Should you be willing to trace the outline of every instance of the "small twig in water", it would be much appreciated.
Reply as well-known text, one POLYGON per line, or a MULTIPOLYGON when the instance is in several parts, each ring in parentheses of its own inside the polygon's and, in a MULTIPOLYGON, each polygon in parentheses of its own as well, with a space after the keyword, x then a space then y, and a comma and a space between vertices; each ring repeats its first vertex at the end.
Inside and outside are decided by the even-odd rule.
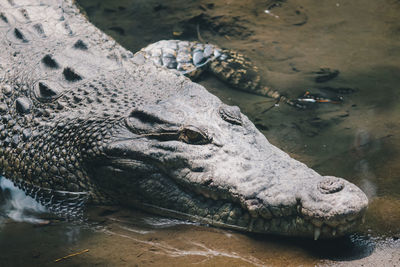
POLYGON ((89 252, 89 249, 84 249, 86 250, 83 250, 79 252, 71 254, 55 260, 54 262, 60 262, 62 260, 75 256, 88 252, 89 252))

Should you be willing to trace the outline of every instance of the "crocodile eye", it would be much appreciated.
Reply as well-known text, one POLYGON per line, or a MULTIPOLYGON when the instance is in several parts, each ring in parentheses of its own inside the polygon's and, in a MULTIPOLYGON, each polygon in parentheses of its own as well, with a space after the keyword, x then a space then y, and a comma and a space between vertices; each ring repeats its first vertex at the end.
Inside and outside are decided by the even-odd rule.
POLYGON ((198 145, 210 143, 213 140, 209 137, 208 137, 206 133, 198 128, 193 126, 186 126, 180 131, 179 136, 179 140, 189 144, 194 144, 198 145))

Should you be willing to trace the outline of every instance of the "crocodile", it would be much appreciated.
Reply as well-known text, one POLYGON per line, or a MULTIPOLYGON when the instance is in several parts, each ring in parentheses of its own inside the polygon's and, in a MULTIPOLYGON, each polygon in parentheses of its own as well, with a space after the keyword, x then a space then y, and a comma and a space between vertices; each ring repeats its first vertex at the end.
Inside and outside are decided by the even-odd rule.
POLYGON ((332 238, 353 232, 362 221, 368 205, 368 198, 357 186, 341 178, 321 175, 271 144, 237 106, 226 105, 200 85, 180 74, 158 66, 147 60, 143 62, 89 22, 72 0, 0 0, 0 145, 0 173, 54 213, 62 214, 76 210, 76 206, 96 204, 116 204, 141 209, 152 213, 240 231, 316 238, 332 238))
POLYGON ((257 67, 253 64, 251 60, 238 51, 231 49, 223 49, 213 44, 205 43, 201 43, 194 41, 170 40, 162 40, 151 44, 137 52, 135 56, 138 60, 143 62, 151 60, 155 64, 180 73, 188 77, 193 80, 197 79, 203 72, 207 71, 214 75, 229 86, 233 88, 254 94, 273 98, 277 104, 281 102, 297 108, 306 108, 298 101, 293 101, 281 94, 276 90, 264 85, 257 67))

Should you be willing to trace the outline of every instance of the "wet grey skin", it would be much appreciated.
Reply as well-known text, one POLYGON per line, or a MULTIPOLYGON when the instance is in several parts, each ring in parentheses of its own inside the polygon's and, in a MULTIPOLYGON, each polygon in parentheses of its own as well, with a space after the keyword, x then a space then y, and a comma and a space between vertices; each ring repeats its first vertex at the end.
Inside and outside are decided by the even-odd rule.
POLYGON ((240 112, 238 107, 226 105, 204 88, 180 74, 172 72, 145 60, 143 62, 88 22, 71 1, 41 0, 0 0, 0 144, 0 166, 2 174, 55 213, 68 213, 87 199, 90 204, 118 204, 142 209, 153 213, 241 231, 318 238, 331 238, 352 232, 361 221, 368 204, 367 196, 355 185, 341 178, 322 176, 269 143, 248 118, 240 112))

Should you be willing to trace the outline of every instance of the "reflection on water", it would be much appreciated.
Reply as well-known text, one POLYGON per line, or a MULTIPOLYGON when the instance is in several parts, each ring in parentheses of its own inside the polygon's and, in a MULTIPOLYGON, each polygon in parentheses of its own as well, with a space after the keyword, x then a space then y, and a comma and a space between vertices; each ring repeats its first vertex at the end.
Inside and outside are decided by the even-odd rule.
POLYGON ((352 1, 329 0, 317 3, 310 0, 295 1, 251 0, 230 1, 136 0, 80 0, 90 19, 97 25, 133 52, 151 43, 163 39, 179 39, 197 40, 199 32, 204 40, 225 47, 237 49, 249 56, 259 67, 268 85, 278 89, 291 98, 302 97, 306 91, 329 98, 343 97, 341 104, 312 104, 308 110, 297 110, 284 105, 274 106, 273 100, 232 90, 214 78, 204 75, 199 82, 228 104, 239 106, 272 143, 323 174, 344 177, 362 188, 371 201, 365 222, 356 235, 333 241, 314 241, 266 236, 255 236, 201 226, 116 208, 90 209, 88 224, 73 225, 69 223, 52 221, 48 226, 36 226, 8 221, 11 209, 20 210, 8 202, 0 212, 0 252, 0 262, 25 264, 30 261, 38 265, 49 264, 55 259, 88 248, 91 252, 70 259, 59 264, 87 263, 85 265, 106 264, 123 266, 142 265, 241 265, 369 265, 378 264, 392 266, 400 263, 400 164, 400 92, 397 87, 400 82, 400 42, 399 1, 356 0, 352 1), (327 69, 338 70, 338 76, 326 81, 317 75, 327 69))
MULTIPOLYGON (((265 264, 280 265, 285 263, 309 265, 314 265, 319 263, 330 264, 337 264, 348 261, 364 261, 371 255, 390 253, 400 248, 400 243, 398 239, 390 238, 377 238, 364 235, 355 235, 331 241, 327 240, 316 241, 293 238, 286 238, 264 235, 248 235, 227 230, 205 227, 201 225, 178 220, 164 218, 118 207, 97 207, 88 210, 86 223, 70 223, 52 219, 48 225, 16 223, 10 220, 2 221, 3 227, 0 233, 0 250, 8 253, 0 255, 0 262, 11 263, 11 267, 17 262, 21 263, 32 258, 35 265, 51 264, 55 259, 89 248, 89 254, 69 259, 64 264, 77 264, 92 265, 98 263, 116 265, 128 265, 132 263, 138 263, 146 265, 185 265, 189 262, 202 265, 225 264, 256 266, 264 266, 265 264), (16 254, 20 255, 16 262, 16 254)), ((8 201, 17 201, 10 197, 8 201)))
POLYGON ((374 259, 383 262, 396 258, 388 257, 400 248, 400 243, 398 239, 388 238, 378 238, 356 235, 335 240, 323 240, 317 241, 292 238, 286 238, 264 235, 248 235, 227 230, 212 228, 176 220, 171 220, 135 211, 123 209, 116 207, 98 207, 89 211, 87 223, 75 224, 60 222, 54 222, 45 226, 36 226, 29 224, 8 222, 0 233, 0 250, 9 252, 0 256, 0 262, 12 263, 19 262, 20 266, 29 259, 36 266, 50 265, 56 259, 82 250, 89 249, 88 253, 71 258, 60 263, 68 266, 76 264, 89 265, 133 266, 130 264, 149 265, 178 266, 185 266, 189 263, 205 266, 226 264, 234 266, 297 265, 314 266, 319 264, 328 265, 339 265, 351 261, 356 265, 372 263, 374 259))
MULTIPOLYGON (((118 236, 124 238, 129 239, 137 243, 149 246, 153 248, 156 248, 153 253, 159 255, 166 257, 170 257, 174 258, 179 257, 186 257, 191 256, 204 258, 196 263, 198 264, 206 263, 216 257, 219 257, 237 260, 240 262, 247 263, 256 266, 262 266, 265 264, 256 258, 249 256, 248 257, 239 255, 234 252, 230 253, 225 251, 212 249, 201 243, 195 242, 188 240, 180 240, 181 244, 186 247, 182 249, 172 246, 167 243, 156 242, 152 241, 147 241, 138 239, 131 236, 115 232, 109 230, 105 230, 104 232, 110 234, 118 236), (193 249, 188 249, 187 247, 191 247, 193 249)), ((127 230, 125 227, 121 227, 122 229, 127 230)))

